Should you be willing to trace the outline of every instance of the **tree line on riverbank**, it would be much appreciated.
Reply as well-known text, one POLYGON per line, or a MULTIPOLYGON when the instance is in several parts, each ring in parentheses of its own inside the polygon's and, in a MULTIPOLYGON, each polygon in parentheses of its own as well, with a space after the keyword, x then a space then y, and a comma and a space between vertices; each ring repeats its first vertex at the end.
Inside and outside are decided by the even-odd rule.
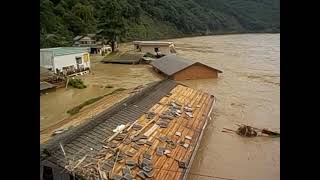
POLYGON ((68 46, 72 45, 72 40, 74 36, 100 31, 103 36, 120 41, 143 40, 148 40, 189 36, 229 33, 256 32, 280 32, 280 0, 173 0, 73 0, 40 0, 40 47, 45 47, 68 46))

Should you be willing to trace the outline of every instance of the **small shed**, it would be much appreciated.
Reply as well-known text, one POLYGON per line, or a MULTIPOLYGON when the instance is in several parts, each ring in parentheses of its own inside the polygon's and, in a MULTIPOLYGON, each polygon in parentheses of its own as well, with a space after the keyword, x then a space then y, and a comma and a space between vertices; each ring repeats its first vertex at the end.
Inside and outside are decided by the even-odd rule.
POLYGON ((161 58, 150 63, 156 71, 161 73, 168 77, 169 78, 175 80, 184 80, 201 79, 216 78, 218 77, 218 73, 222 73, 222 71, 204 64, 197 62, 185 59, 176 55, 168 55, 161 58))

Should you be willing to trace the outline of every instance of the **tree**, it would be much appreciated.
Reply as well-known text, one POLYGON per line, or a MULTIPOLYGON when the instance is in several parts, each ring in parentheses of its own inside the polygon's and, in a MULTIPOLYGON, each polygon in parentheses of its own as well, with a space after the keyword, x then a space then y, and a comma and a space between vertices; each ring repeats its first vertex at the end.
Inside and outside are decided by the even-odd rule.
POLYGON ((123 9, 120 4, 118 0, 107 0, 103 5, 103 10, 99 19, 100 24, 98 25, 99 29, 102 29, 101 35, 105 37, 110 38, 109 39, 111 43, 112 53, 115 49, 115 42, 119 39, 126 33, 124 21, 122 14, 123 9))

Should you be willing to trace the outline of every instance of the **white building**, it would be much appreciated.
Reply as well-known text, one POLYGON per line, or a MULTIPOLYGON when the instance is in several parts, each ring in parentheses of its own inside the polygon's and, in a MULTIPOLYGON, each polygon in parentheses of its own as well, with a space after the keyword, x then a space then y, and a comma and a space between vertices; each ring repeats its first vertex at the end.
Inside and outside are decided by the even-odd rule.
POLYGON ((134 51, 139 52, 145 53, 149 52, 150 53, 155 54, 159 53, 164 54, 176 53, 173 42, 157 41, 135 41, 133 42, 134 46, 134 51))
POLYGON ((58 47, 56 48, 50 48, 40 49, 40 66, 44 67, 54 72, 55 73, 59 74, 61 73, 67 75, 91 69, 90 68, 90 58, 89 53, 90 49, 88 48, 72 47, 58 47))

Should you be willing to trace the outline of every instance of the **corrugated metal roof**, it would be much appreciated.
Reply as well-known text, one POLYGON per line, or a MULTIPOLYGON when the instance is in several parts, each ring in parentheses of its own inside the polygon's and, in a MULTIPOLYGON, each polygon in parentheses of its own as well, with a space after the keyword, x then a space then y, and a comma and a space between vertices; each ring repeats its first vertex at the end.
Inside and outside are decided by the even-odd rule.
POLYGON ((220 74, 221 73, 223 72, 219 70, 201 63, 190 60, 185 59, 174 54, 170 54, 156 60, 150 63, 152 66, 156 68, 163 73, 169 76, 170 76, 190 66, 194 64, 200 64, 205 66, 211 69, 217 70, 220 74))
POLYGON ((59 47, 55 48, 48 48, 40 49, 40 53, 42 51, 46 51, 53 52, 54 57, 55 56, 59 56, 71 54, 76 54, 80 53, 89 52, 89 48, 87 47, 59 47))

